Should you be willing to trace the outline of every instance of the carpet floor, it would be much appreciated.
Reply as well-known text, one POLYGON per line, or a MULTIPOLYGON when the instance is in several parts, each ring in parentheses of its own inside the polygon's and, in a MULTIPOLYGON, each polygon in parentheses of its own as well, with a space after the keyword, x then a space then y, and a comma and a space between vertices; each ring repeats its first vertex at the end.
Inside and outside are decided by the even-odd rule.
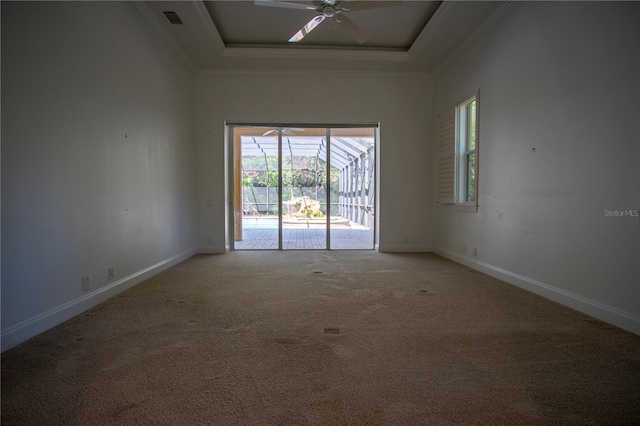
POLYGON ((326 252, 278 251, 198 255, 158 275, 2 354, 1 416, 3 425, 219 425, 234 424, 298 425, 531 424, 640 424, 640 337, 604 323, 433 254, 384 254, 373 251, 326 252))

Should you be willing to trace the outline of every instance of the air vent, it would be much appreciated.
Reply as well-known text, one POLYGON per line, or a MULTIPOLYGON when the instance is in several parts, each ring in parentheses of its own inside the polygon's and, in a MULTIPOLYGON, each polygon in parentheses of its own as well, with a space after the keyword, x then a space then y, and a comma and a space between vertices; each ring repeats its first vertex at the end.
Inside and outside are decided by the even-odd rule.
POLYGON ((171 11, 165 11, 163 12, 171 23, 172 24, 182 24, 182 22, 178 15, 175 12, 171 11))

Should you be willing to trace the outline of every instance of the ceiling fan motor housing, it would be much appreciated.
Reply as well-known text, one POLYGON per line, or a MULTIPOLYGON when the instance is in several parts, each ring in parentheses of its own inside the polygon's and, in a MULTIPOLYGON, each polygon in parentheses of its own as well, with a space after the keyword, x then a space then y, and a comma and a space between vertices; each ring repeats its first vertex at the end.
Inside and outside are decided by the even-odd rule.
POLYGON ((337 10, 334 6, 328 5, 325 6, 324 5, 321 11, 321 12, 325 17, 330 18, 334 16, 340 10, 337 10))
MULTIPOLYGON (((371 36, 368 34, 349 18, 346 16, 346 12, 352 11, 352 7, 349 7, 350 3, 346 0, 313 0, 312 5, 275 0, 255 0, 255 4, 259 6, 269 6, 294 9, 314 10, 320 14, 314 17, 301 29, 290 38, 288 42, 299 42, 327 18, 331 18, 336 25, 345 31, 360 44, 365 43, 371 36)), ((391 2, 369 3, 362 2, 357 4, 356 10, 362 10, 373 9, 381 7, 389 7, 391 2)), ((402 1, 396 1, 394 5, 402 4, 402 1)))

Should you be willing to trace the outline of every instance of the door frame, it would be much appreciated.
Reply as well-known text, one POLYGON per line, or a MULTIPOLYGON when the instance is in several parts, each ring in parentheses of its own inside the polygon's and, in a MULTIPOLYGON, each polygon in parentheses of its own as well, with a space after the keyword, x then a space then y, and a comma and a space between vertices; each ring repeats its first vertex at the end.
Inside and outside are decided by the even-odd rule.
MULTIPOLYGON (((224 121, 224 164, 225 206, 225 243, 226 251, 235 251, 235 231, 234 227, 235 221, 234 198, 235 194, 234 185, 234 128, 239 127, 261 127, 278 129, 279 148, 279 170, 282 170, 282 128, 305 128, 326 129, 328 143, 327 170, 330 170, 330 151, 331 147, 330 138, 330 130, 336 128, 374 128, 374 180, 375 184, 374 195, 373 249, 377 251, 379 247, 380 227, 380 207, 381 203, 380 192, 380 147, 381 143, 380 134, 380 122, 374 123, 361 123, 357 124, 349 123, 291 123, 285 122, 277 123, 271 122, 267 123, 253 122, 236 122, 224 121)), ((326 230, 327 241, 325 250, 331 250, 330 241, 330 221, 331 191, 329 179, 327 179, 327 216, 328 220, 326 230)), ((279 196, 279 232, 278 251, 283 251, 282 242, 282 196, 279 196)), ((279 172, 279 188, 282 187, 282 174, 279 172)))

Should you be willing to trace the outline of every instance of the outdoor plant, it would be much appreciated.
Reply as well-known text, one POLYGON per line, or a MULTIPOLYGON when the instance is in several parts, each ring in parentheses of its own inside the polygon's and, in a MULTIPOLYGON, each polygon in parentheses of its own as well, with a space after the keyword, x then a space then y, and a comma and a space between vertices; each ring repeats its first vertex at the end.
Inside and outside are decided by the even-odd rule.
POLYGON ((310 218, 319 218, 324 216, 324 214, 318 209, 311 205, 307 205, 300 209, 300 213, 305 217, 310 218))

